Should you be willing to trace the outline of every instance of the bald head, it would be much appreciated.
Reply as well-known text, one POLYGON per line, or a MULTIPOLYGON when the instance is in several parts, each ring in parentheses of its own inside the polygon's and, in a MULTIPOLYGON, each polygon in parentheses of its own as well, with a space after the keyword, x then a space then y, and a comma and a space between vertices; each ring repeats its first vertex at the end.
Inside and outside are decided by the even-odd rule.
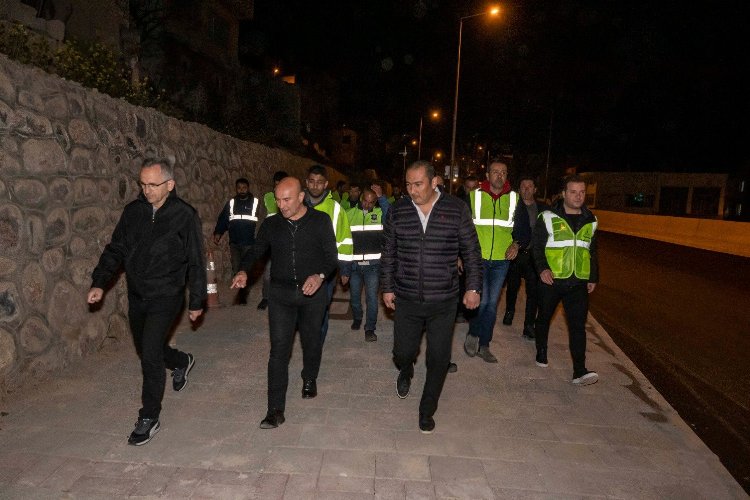
POLYGON ((275 189, 275 199, 280 212, 283 217, 292 220, 296 220, 303 216, 307 210, 304 204, 304 194, 301 183, 298 178, 290 177, 286 177, 279 182, 275 189))

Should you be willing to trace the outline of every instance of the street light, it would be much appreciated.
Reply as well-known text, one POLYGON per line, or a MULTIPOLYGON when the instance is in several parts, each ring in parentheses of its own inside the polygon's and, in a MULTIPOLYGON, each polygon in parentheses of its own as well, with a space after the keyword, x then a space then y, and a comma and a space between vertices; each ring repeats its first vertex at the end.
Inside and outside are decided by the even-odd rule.
MULTIPOLYGON (((421 151, 422 139, 423 119, 423 115, 420 115, 420 119, 418 141, 418 160, 421 160, 421 151)), ((438 111, 432 111, 429 116, 434 120, 438 120, 440 115, 438 111)))
POLYGON ((497 16, 500 12, 500 8, 495 6, 486 11, 462 17, 459 20, 459 32, 456 76, 455 89, 453 116, 450 163, 451 169, 455 169, 455 149, 456 135, 457 117, 459 92, 460 70, 463 22, 467 19, 485 15, 497 16))

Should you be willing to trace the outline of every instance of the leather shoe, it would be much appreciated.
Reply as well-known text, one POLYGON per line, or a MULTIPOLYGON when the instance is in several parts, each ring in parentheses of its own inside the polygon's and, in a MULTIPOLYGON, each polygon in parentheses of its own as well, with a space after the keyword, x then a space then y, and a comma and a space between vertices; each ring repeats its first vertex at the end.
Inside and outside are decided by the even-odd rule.
POLYGON ((361 320, 354 320, 351 325, 351 330, 359 330, 361 326, 361 320))
POLYGON ((302 391, 302 399, 308 399, 313 398, 317 396, 317 390, 316 381, 311 379, 304 381, 302 391))
POLYGON ((285 419, 283 411, 277 410, 269 410, 265 418, 261 421, 260 426, 261 429, 269 429, 276 428, 280 425, 284 423, 285 419))
POLYGON ((419 424, 420 432, 424 434, 431 434, 435 427, 435 422, 432 416, 428 416, 420 413, 419 418, 419 424))
POLYGON ((514 316, 514 311, 506 311, 502 321, 503 325, 512 325, 512 323, 514 316))
POLYGON ((377 341, 377 336, 374 331, 375 330, 366 330, 365 333, 365 340, 368 342, 373 342, 377 341))

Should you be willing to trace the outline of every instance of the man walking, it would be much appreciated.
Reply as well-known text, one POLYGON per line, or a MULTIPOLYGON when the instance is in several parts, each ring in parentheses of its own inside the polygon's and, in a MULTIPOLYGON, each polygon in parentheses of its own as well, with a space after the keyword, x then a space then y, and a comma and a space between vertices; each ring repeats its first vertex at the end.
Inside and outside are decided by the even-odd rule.
MULTIPOLYGON (((213 242, 218 245, 224 233, 229 230, 229 242, 232 270, 235 275, 238 271, 240 263, 245 253, 252 248, 255 240, 256 225, 258 220, 257 213, 259 203, 257 198, 253 197, 249 190, 249 181, 244 178, 238 178, 235 183, 236 195, 227 202, 219 216, 213 234, 213 242)), ((246 305, 248 289, 246 288, 238 291, 235 304, 246 305)))
MULTIPOLYGON (((270 261, 267 260, 264 268, 262 288, 262 298, 257 307, 258 310, 264 310, 267 308, 270 282, 270 261)), ((263 201, 266 211, 266 218, 274 215, 278 212, 278 208, 276 204, 274 191, 273 190, 264 194, 263 201)), ((284 171, 276 171, 273 176, 273 181, 274 189, 283 178, 288 177, 288 174, 284 171)))
POLYGON ((259 423, 262 429, 276 428, 285 421, 285 405, 288 382, 288 367, 294 341, 295 330, 299 329, 303 355, 303 369, 301 374, 303 381, 302 398, 314 398, 317 394, 316 381, 320 367, 322 343, 320 332, 327 304, 325 289, 320 289, 328 276, 334 273, 337 265, 336 242, 329 218, 321 212, 307 208, 303 203, 305 195, 299 179, 288 177, 279 182, 274 191, 280 216, 266 218, 260 228, 253 252, 247 254, 241 265, 241 269, 233 279, 232 288, 243 287, 247 285, 247 273, 254 259, 260 257, 270 249, 271 255, 271 279, 269 309, 269 327, 271 347, 268 364, 268 401, 266 417, 259 423))
MULTIPOLYGON (((347 217, 341 205, 332 198, 328 185, 327 171, 324 166, 314 165, 308 169, 308 175, 306 181, 305 203, 307 207, 326 213, 330 219, 336 239, 337 251, 342 284, 346 285, 349 279, 351 258, 353 251, 351 231, 347 217)), ((327 305, 321 331, 321 339, 324 343, 328 330, 329 312, 328 308, 332 299, 336 285, 336 275, 333 273, 327 277, 325 286, 327 297, 327 305)))
POLYGON ((585 363, 586 339, 585 325, 588 313, 588 294, 594 291, 598 278, 598 266, 596 238, 597 219, 585 205, 586 185, 582 177, 572 175, 565 179, 562 199, 553 204, 552 208, 541 213, 534 230, 532 246, 535 264, 541 280, 539 287, 539 313, 535 326, 537 352, 536 364, 541 367, 548 367, 547 345, 550 322, 558 304, 562 301, 568 325, 569 347, 573 363, 573 385, 588 385, 598 382, 598 373, 587 370, 585 363))
POLYGON ((184 389, 188 381, 188 375, 195 362, 193 356, 174 349, 168 344, 170 331, 183 308, 185 285, 189 287, 189 319, 194 322, 202 314, 207 288, 206 270, 200 221, 196 210, 178 197, 175 190, 173 159, 148 159, 143 162, 138 180, 142 191, 136 200, 125 206, 119 221, 92 274, 92 285, 87 295, 88 304, 93 304, 102 300, 105 290, 123 266, 126 275, 128 291, 128 318, 136 349, 140 358, 143 379, 141 396, 142 404, 135 427, 128 440, 129 444, 138 446, 148 443, 160 429, 159 419, 166 380, 165 368, 171 368, 175 392, 184 389))
MULTIPOLYGON (((504 325, 511 325, 514 317, 516 303, 522 277, 525 282, 526 296, 526 303, 524 320, 523 339, 534 341, 534 326, 536 319, 538 306, 537 299, 537 291, 539 279, 533 264, 533 257, 530 243, 520 248, 516 259, 511 262, 507 277, 506 302, 506 311, 502 321, 504 325)), ((532 232, 536 222, 538 214, 548 209, 547 205, 537 202, 535 195, 537 191, 534 178, 525 175, 520 179, 519 188, 522 205, 525 209, 532 232)))
POLYGON ((433 164, 418 160, 406 169, 406 188, 411 198, 403 198, 389 209, 384 227, 384 242, 381 260, 381 280, 384 304, 395 311, 394 330, 394 360, 399 372, 397 383, 397 394, 402 399, 408 396, 414 371, 414 366, 425 327, 427 338, 426 361, 427 373, 419 408, 419 428, 422 433, 431 433, 435 426, 434 415, 449 367, 455 314, 458 298, 458 277, 457 260, 463 259, 467 288, 462 300, 468 309, 475 309, 479 304, 481 291, 481 252, 468 208, 462 200, 439 192, 433 164))
POLYGON ((470 326, 463 348, 469 357, 477 356, 489 363, 497 363, 497 359, 492 353, 489 346, 492 339, 497 313, 497 306, 502 288, 510 263, 517 255, 519 248, 527 245, 530 239, 530 232, 528 219, 525 213, 517 213, 518 194, 511 189, 508 179, 508 165, 503 159, 495 159, 490 164, 488 171, 488 180, 481 183, 479 188, 470 192, 471 214, 481 247, 483 268, 482 298, 477 314, 470 320, 470 326))
POLYGON ((371 189, 364 189, 361 198, 361 208, 353 207, 347 211, 353 242, 353 253, 351 265, 350 286, 350 302, 353 314, 352 330, 359 330, 363 317, 361 298, 361 290, 364 282, 367 312, 365 326, 365 340, 369 342, 377 341, 377 337, 375 333, 378 313, 378 295, 381 251, 383 238, 383 219, 389 209, 389 203, 378 184, 373 184, 371 189))

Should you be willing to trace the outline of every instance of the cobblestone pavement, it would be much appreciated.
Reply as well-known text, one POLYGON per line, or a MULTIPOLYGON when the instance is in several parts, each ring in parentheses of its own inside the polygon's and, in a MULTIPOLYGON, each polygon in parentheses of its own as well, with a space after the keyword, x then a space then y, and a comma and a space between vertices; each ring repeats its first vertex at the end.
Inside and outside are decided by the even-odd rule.
POLYGON ((251 290, 250 305, 211 309, 200 328, 193 331, 183 323, 174 338, 180 349, 193 353, 197 361, 186 389, 178 394, 166 387, 160 433, 144 447, 127 446, 126 439, 136 419, 140 392, 140 367, 130 344, 104 350, 35 387, 28 387, 0 402, 0 498, 382 498, 712 498, 747 498, 746 493, 592 318, 588 326, 588 366, 600 374, 599 384, 575 388, 562 315, 558 315, 550 333, 549 368, 534 365, 534 345, 521 339, 521 325, 497 325, 492 346, 498 365, 467 357, 461 348, 468 324, 456 324, 453 357, 459 372, 448 375, 432 435, 422 435, 418 428, 418 403, 425 374, 423 354, 419 358, 410 396, 402 401, 395 394, 396 371, 391 361, 392 322, 381 313, 377 343, 365 343, 363 331, 351 332, 346 295, 337 291, 318 384, 318 398, 301 400, 301 351, 297 341, 291 362, 286 422, 276 430, 261 430, 258 426, 266 411, 267 315, 255 309, 259 286, 251 290))

